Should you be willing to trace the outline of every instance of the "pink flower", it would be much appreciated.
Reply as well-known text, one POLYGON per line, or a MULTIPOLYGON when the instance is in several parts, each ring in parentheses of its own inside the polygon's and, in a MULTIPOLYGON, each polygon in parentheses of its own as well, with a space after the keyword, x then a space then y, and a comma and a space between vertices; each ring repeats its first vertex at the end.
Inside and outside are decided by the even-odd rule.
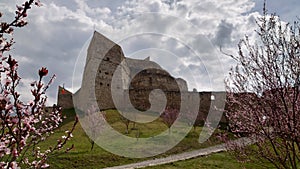
POLYGON ((40 167, 43 168, 47 168, 51 165, 47 164, 44 164, 40 167))
POLYGON ((13 149, 12 153, 13 157, 18 157, 18 155, 19 155, 17 150, 15 149, 13 149))
POLYGON ((48 73, 48 72, 47 68, 43 67, 38 71, 40 72, 38 72, 40 77, 46 76, 48 73))
POLYGON ((13 161, 11 164, 11 168, 14 169, 18 169, 19 168, 16 161, 13 161))

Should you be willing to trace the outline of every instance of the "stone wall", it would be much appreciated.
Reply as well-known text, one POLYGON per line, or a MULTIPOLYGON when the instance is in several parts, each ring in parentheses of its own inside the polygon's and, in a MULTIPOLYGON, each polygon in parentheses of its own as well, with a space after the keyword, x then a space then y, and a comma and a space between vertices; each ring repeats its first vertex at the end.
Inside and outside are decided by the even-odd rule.
MULTIPOLYGON (((155 103, 163 103, 163 99, 165 95, 167 101, 165 106, 178 109, 182 108, 187 111, 195 106, 195 102, 201 105, 194 110, 199 112, 203 118, 206 118, 208 113, 217 113, 217 108, 223 108, 224 106, 225 92, 188 92, 187 82, 184 79, 172 77, 169 73, 160 67, 157 63, 150 61, 150 56, 144 60, 126 58, 124 55, 121 47, 98 32, 95 32, 88 49, 87 54, 86 63, 84 71, 81 89, 73 96, 78 109, 85 110, 89 109, 91 105, 97 106, 102 110, 109 109, 115 109, 117 105, 121 105, 126 108, 127 105, 131 104, 136 108, 142 110, 146 110, 150 108, 149 96, 153 94, 153 90, 157 89, 161 90, 162 97, 156 97, 152 98, 155 103)), ((58 104, 66 108, 73 106, 72 101, 72 95, 63 95, 59 93, 58 96, 58 104)))
POLYGON ((58 89, 57 101, 57 105, 62 107, 63 109, 67 109, 74 108, 72 97, 72 93, 64 88, 64 87, 59 86, 58 89))
MULTIPOLYGON (((167 103, 166 107, 175 108, 173 109, 178 109, 182 108, 183 111, 190 111, 191 106, 192 107, 196 105, 195 104, 199 103, 198 112, 201 119, 206 119, 208 115, 208 113, 212 113, 212 117, 218 113, 221 113, 221 110, 225 108, 225 92, 191 92, 169 91, 165 91, 164 93, 166 97, 167 101, 167 103), (185 107, 180 107, 182 106, 187 106, 185 107), (187 100, 182 100, 182 99, 186 99, 187 100)), ((133 106, 137 109, 142 110, 146 110, 150 108, 149 95, 151 91, 152 90, 136 90, 132 89, 129 91, 130 95, 130 101, 133 106)), ((223 115, 220 121, 226 123, 227 121, 225 116, 223 115)), ((158 100, 162 98, 158 97, 156 102, 160 102, 162 101, 158 100)))
POLYGON ((169 91, 180 91, 179 85, 178 84, 175 78, 173 77, 167 72, 163 70, 155 69, 147 69, 138 73, 132 80, 130 84, 130 89, 142 90, 157 89, 161 89, 166 92, 169 91))
MULTIPOLYGON (((124 55, 122 51, 121 47, 97 32, 94 32, 94 35, 92 39, 87 52, 87 56, 86 63, 83 75, 82 85, 80 89, 76 94, 74 98, 75 105, 77 109, 88 110, 91 104, 97 103, 101 109, 110 109, 115 108, 112 98, 111 93, 111 82, 114 72, 118 66, 124 59, 124 55)), ((120 77, 116 79, 122 79, 120 77)))
MULTIPOLYGON (((115 46, 111 48, 102 61, 99 66, 98 69, 95 81, 94 80, 95 86, 95 93, 98 104, 102 109, 108 109, 115 108, 111 92, 111 86, 112 78, 117 68, 124 59, 124 56, 120 46, 116 45, 115 46)), ((122 87, 122 83, 120 80, 117 84, 116 82, 118 88, 121 89, 122 87)), ((118 78, 117 76, 116 79, 122 79, 120 74, 118 78)))

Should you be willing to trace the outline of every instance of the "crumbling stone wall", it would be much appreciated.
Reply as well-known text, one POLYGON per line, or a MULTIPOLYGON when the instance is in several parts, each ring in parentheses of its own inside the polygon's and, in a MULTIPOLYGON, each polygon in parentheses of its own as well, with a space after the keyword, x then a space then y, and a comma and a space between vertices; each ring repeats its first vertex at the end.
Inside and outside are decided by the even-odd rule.
MULTIPOLYGON (((117 85, 115 86, 115 90, 121 91, 117 98, 119 103, 131 104, 136 108, 142 110, 146 110, 150 107, 149 96, 153 89, 161 89, 166 97, 167 101, 167 107, 180 108, 182 102, 193 104, 197 94, 200 102, 199 111, 204 120, 212 106, 218 107, 222 107, 224 97, 225 93, 207 92, 188 92, 187 82, 184 79, 172 77, 169 73, 161 68, 157 63, 150 61, 150 56, 144 60, 126 58, 123 53, 121 47, 99 33, 95 32, 87 52, 87 57, 83 77, 81 89, 76 93, 74 101, 80 106, 76 108, 85 110, 90 107, 89 103, 92 101, 96 102, 101 110, 117 108, 112 97, 112 85, 113 76, 115 76, 117 80, 117 85), (116 75, 115 72, 120 64, 122 68, 122 73, 116 75), (123 91, 128 92, 129 94, 129 99, 122 95, 123 91), (192 99, 190 100, 181 100, 183 95, 187 95, 183 98, 192 99), (125 85, 130 81, 129 86, 125 85)), ((65 101, 73 99, 69 96, 58 94, 58 103, 66 107, 71 107, 70 101, 65 101)), ((156 101, 160 101, 158 96, 156 101)), ((222 121, 226 120, 223 116, 222 121)), ((189 106, 188 104, 186 110, 189 106)))
MULTIPOLYGON (((220 113, 220 111, 226 107, 224 107, 225 101, 224 103, 225 92, 190 92, 170 91, 165 91, 164 93, 167 99, 167 107, 178 109, 180 109, 182 105, 181 104, 183 100, 180 99, 182 99, 181 95, 185 95, 186 96, 182 98, 188 99, 184 101, 186 107, 182 109, 185 111, 189 111, 189 107, 195 106, 194 105, 196 100, 195 95, 198 95, 199 100, 199 107, 198 114, 199 118, 204 120, 205 121, 208 115, 208 113, 212 113, 216 115, 216 113, 220 113), (212 96, 214 96, 214 99, 212 99, 212 96)), ((149 97, 151 90, 136 90, 132 89, 129 91, 130 95, 130 100, 132 105, 137 109, 142 110, 146 110, 150 108, 149 97)), ((221 117, 221 122, 225 123, 228 121, 223 113, 222 119, 221 117)), ((162 98, 158 98, 156 99, 160 99, 162 98)), ((185 113, 187 112, 183 112, 181 113, 185 113)))

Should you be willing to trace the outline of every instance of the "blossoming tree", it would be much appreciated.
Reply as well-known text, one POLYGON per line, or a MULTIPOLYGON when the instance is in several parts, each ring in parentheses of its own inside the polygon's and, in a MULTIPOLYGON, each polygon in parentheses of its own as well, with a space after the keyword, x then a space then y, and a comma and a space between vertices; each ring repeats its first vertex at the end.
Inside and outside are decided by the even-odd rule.
POLYGON ((176 120, 179 115, 179 113, 180 113, 178 109, 167 107, 161 115, 162 116, 160 116, 164 124, 168 127, 169 131, 170 134, 171 131, 171 127, 172 125, 176 120))
POLYGON ((248 136, 255 144, 252 146, 243 147, 242 144, 230 145, 229 146, 241 160, 254 160, 264 166, 263 162, 268 161, 277 168, 294 169, 299 168, 300 162, 300 89, 300 26, 297 21, 292 25, 282 22, 278 16, 268 14, 264 8, 264 15, 257 20, 258 29, 257 32, 259 39, 253 43, 247 36, 238 44, 239 52, 237 56, 231 56, 237 61, 237 66, 231 70, 226 81, 228 94, 227 109, 227 114, 230 124, 231 131, 238 136, 248 136))
MULTIPOLYGON (((49 166, 46 162, 49 155, 55 151, 62 149, 68 140, 72 137, 72 133, 77 122, 76 119, 73 127, 70 131, 66 131, 66 135, 59 139, 56 144, 43 151, 38 147, 39 143, 46 140, 50 135, 54 133, 56 128, 58 128, 63 119, 62 118, 61 109, 58 107, 53 107, 51 112, 45 112, 44 108, 47 98, 45 93, 55 77, 54 75, 48 83, 44 83, 43 78, 48 74, 48 70, 43 67, 38 72, 38 80, 31 84, 31 92, 33 99, 30 103, 25 103, 20 100, 20 94, 17 89, 17 87, 21 80, 18 73, 18 62, 8 53, 15 42, 11 37, 15 27, 20 28, 24 27, 27 23, 26 19, 28 10, 35 4, 37 6, 41 6, 40 0, 30 0, 19 6, 17 6, 16 14, 14 19, 11 23, 1 22, 0 29, 0 74, 1 78, 0 89, 0 154, 0 168, 17 168, 21 166, 28 168, 45 168, 49 166)), ((69 151, 73 146, 65 149, 65 151, 69 151)), ((4 15, 0 12, 0 19, 4 15)))

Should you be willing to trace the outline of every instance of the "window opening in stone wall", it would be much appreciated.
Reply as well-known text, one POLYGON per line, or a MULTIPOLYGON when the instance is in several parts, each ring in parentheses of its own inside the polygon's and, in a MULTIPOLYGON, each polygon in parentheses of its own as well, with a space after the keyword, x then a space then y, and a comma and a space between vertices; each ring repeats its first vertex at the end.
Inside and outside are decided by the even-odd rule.
POLYGON ((211 95, 211 100, 214 101, 215 100, 215 96, 213 95, 211 95))

